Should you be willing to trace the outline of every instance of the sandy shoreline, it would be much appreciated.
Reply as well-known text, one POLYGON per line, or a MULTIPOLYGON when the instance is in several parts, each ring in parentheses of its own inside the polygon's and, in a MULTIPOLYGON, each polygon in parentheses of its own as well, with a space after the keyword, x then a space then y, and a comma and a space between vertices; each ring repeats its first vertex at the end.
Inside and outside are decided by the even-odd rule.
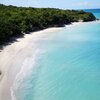
MULTIPOLYGON (((35 32, 34 32, 31 34, 26 34, 24 38, 20 38, 16 40, 18 41, 13 43, 12 44, 5 47, 2 51, 1 53, 0 51, 0 70, 2 71, 2 75, 0 75, 0 100, 12 100, 11 97, 12 93, 11 95, 11 88, 14 82, 16 77, 20 71, 22 67, 23 67, 23 68, 28 66, 28 64, 33 62, 34 64, 33 60, 35 59, 32 59, 34 55, 35 57, 38 52, 38 48, 35 48, 35 44, 33 40, 39 40, 39 39, 44 37, 49 34, 47 33, 52 33, 58 31, 59 31, 64 28, 49 28, 41 31, 35 32)), ((84 23, 82 22, 78 22, 80 23, 73 23, 70 25, 66 25, 66 28, 71 28, 71 26, 76 26, 84 23)))
POLYGON ((32 61, 31 58, 33 57, 34 53, 38 52, 37 51, 37 48, 34 48, 33 44, 34 45, 36 44, 32 43, 32 40, 36 39, 40 39, 38 38, 43 37, 49 33, 55 32, 60 30, 63 28, 49 28, 41 31, 35 32, 34 32, 30 34, 26 34, 24 38, 20 38, 16 40, 18 41, 13 43, 12 44, 5 47, 0 53, 0 69, 1 73, 0 78, 0 100, 12 100, 11 97, 11 86, 12 86, 16 76, 20 71, 21 69, 21 67, 25 67, 28 66, 28 62, 32 61))

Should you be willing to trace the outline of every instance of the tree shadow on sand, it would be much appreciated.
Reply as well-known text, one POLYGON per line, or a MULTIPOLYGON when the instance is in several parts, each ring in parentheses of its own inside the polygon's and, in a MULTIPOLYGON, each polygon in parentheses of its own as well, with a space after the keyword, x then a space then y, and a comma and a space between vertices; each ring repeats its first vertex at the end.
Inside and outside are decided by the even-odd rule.
POLYGON ((20 38, 24 38, 24 34, 19 34, 21 35, 17 35, 13 36, 6 40, 0 43, 0 51, 1 53, 4 48, 5 47, 12 44, 12 43, 17 42, 19 41, 16 39, 20 38))

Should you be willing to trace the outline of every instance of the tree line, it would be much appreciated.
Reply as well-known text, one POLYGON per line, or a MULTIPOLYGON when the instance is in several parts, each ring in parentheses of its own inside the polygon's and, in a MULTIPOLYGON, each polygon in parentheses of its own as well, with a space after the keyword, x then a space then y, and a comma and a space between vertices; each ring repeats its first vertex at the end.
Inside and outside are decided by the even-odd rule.
POLYGON ((1 43, 7 40, 12 36, 19 35, 25 33, 27 33, 35 31, 44 29, 50 27, 56 27, 54 26, 58 27, 63 26, 66 24, 70 24, 72 22, 78 22, 79 20, 83 20, 84 22, 91 21, 95 20, 96 19, 94 15, 92 13, 84 12, 82 9, 81 11, 75 10, 64 10, 53 8, 37 8, 27 7, 29 8, 23 7, 18 7, 10 5, 11 6, 7 6, 0 4, 0 43, 1 43))

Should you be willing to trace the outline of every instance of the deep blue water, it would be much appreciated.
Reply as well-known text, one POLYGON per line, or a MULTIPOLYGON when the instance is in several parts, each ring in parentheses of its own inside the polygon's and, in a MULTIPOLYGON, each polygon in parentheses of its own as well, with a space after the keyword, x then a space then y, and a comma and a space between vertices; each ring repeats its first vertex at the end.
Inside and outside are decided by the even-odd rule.
POLYGON ((96 17, 100 19, 100 9, 85 9, 84 11, 88 12, 92 12, 96 17))
MULTIPOLYGON (((90 22, 79 24, 74 25, 72 26, 63 28, 61 31, 48 34, 43 39, 43 37, 37 41, 36 40, 37 48, 41 50, 42 53, 38 56, 35 64, 33 70, 32 68, 30 72, 26 73, 26 76, 22 79, 21 83, 19 80, 19 84, 15 83, 18 85, 14 90, 14 96, 17 98, 14 100, 100 100, 100 21, 93 21, 95 22, 90 22)), ((100 17, 100 13, 96 13, 94 14, 100 17)))
POLYGON ((100 9, 85 9, 84 11, 95 13, 100 13, 100 9))

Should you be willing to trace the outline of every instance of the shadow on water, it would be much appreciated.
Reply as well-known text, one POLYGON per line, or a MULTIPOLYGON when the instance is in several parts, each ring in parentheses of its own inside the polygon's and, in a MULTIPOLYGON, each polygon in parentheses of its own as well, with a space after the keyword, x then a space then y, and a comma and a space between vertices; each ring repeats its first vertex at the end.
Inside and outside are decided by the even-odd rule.
POLYGON ((13 36, 6 40, 0 43, 0 51, 1 53, 5 46, 6 46, 10 45, 15 42, 18 42, 18 40, 16 39, 20 38, 24 38, 24 34, 21 34, 13 36))

